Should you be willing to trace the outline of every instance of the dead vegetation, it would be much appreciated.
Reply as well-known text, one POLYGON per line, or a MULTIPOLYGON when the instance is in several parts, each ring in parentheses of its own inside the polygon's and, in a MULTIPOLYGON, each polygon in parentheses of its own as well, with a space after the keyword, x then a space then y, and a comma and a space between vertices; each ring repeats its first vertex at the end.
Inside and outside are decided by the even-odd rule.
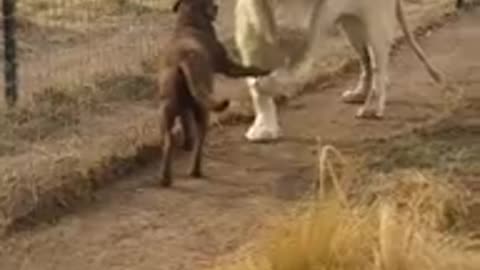
POLYGON ((215 269, 229 270, 244 269, 256 270, 369 269, 397 270, 404 269, 456 269, 469 270, 477 269, 480 264, 479 220, 478 215, 480 209, 478 177, 480 173, 479 125, 477 99, 473 99, 470 104, 460 110, 456 115, 420 132, 410 133, 387 140, 373 140, 348 148, 353 154, 344 156, 330 145, 318 149, 319 163, 318 196, 304 200, 281 216, 271 217, 253 243, 249 243, 237 253, 220 259, 215 269))
POLYGON ((30 145, 57 141, 76 133, 82 124, 88 124, 95 117, 107 115, 125 103, 146 105, 150 105, 154 96, 154 83, 152 79, 144 76, 136 75, 113 76, 109 78, 100 78, 91 84, 87 84, 68 87, 48 88, 43 91, 34 93, 28 103, 22 104, 14 110, 8 111, 0 115, 0 126, 9 127, 0 130, 0 159, 3 157, 21 154, 29 150, 30 145))
MULTIPOLYGON (((340 172, 331 170, 328 178, 344 188, 336 190, 332 189, 324 196, 307 200, 284 216, 272 218, 258 239, 244 250, 220 263, 216 269, 286 270, 335 269, 396 269, 460 269, 464 270, 477 269, 480 264, 480 243, 463 230, 459 230, 468 215, 468 208, 472 200, 469 192, 456 182, 441 176, 425 173, 415 170, 407 170, 377 177, 370 173, 368 179, 346 163, 348 171, 339 178, 340 172), (353 195, 351 190, 357 190, 353 195)), ((331 164, 328 158, 326 163, 321 163, 320 168, 327 169, 331 164)))
POLYGON ((141 76, 117 76, 109 78, 100 78, 92 84, 66 88, 50 88, 32 95, 32 100, 11 111, 5 111, 0 117, 0 126, 9 127, 0 129, 0 169, 2 177, 0 179, 0 226, 8 227, 17 221, 31 223, 32 215, 42 220, 56 217, 76 201, 89 200, 95 189, 120 175, 124 175, 136 167, 146 162, 156 150, 158 135, 155 110, 148 109, 153 105, 153 82, 148 78, 141 76), (124 108, 123 116, 132 120, 118 125, 112 125, 110 114, 124 108), (96 136, 92 141, 93 132, 96 136))
POLYGON ((166 0, 151 0, 145 1, 131 0, 22 0, 17 2, 17 21, 20 58, 25 59, 32 55, 41 55, 59 48, 63 49, 72 47, 82 43, 87 43, 99 35, 109 35, 118 31, 131 21, 141 17, 163 14, 168 10, 170 2, 166 0))
POLYGON ((97 27, 103 24, 114 23, 128 16, 136 16, 153 12, 166 12, 170 7, 171 3, 166 0, 150 0, 146 1, 132 0, 22 0, 18 2, 19 16, 27 18, 39 26, 51 26, 53 25, 67 29, 77 31, 85 30, 92 27, 93 23, 97 27))

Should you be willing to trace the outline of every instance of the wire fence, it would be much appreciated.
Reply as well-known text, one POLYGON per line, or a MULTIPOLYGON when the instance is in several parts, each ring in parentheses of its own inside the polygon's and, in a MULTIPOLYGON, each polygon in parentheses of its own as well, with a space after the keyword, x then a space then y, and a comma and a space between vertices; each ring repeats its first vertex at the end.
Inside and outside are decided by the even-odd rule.
MULTIPOLYGON (((54 86, 86 84, 96 78, 137 73, 143 70, 145 61, 150 60, 165 45, 166 39, 162 38, 169 34, 173 24, 173 15, 170 10, 173 0, 2 0, 2 25, 4 41, 2 48, 4 56, 0 81, 0 88, 5 91, 0 104, 15 104, 18 96, 22 100, 28 100, 32 93, 54 86)), ((311 0, 297 0, 295 1, 278 1, 284 4, 293 3, 297 5, 285 6, 280 17, 289 24, 303 25, 307 14, 303 6, 311 0), (302 7, 298 11, 293 8, 302 7)), ((233 35, 233 7, 235 0, 218 1, 221 7, 218 29, 222 38, 233 35)), ((427 0, 414 6, 417 8, 449 2, 453 4, 455 0, 427 0)))
POLYGON ((16 103, 18 95, 17 73, 16 52, 16 43, 15 34, 16 30, 15 26, 15 16, 16 0, 3 0, 2 3, 3 27, 4 49, 4 70, 5 92, 5 98, 9 106, 12 106, 16 103))
POLYGON ((4 48, 3 77, 0 81, 0 85, 5 91, 5 97, 8 104, 14 104, 19 93, 22 99, 27 98, 31 93, 54 85, 71 84, 88 81, 95 77, 135 71, 140 70, 142 61, 151 57, 159 47, 158 40, 172 26, 169 8, 172 0, 2 0, 4 48))

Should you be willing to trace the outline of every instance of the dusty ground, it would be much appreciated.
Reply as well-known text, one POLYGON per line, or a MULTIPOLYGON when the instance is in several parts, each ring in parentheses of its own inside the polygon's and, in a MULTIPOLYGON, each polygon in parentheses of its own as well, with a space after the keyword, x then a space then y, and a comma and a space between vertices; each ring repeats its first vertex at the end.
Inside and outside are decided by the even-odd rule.
MULTIPOLYGON (((117 175, 123 175, 138 164, 137 151, 147 145, 158 145, 157 110, 152 106, 153 84, 152 78, 142 71, 142 60, 150 61, 157 50, 161 50, 162 45, 172 26, 172 16, 163 14, 161 10, 142 12, 137 16, 138 7, 132 8, 119 7, 118 2, 132 3, 138 0, 100 2, 96 1, 56 2, 60 7, 56 9, 45 8, 45 4, 54 2, 23 0, 36 8, 35 14, 22 17, 33 21, 24 25, 20 41, 32 46, 31 54, 20 53, 21 69, 20 75, 22 98, 15 111, 0 114, 0 126, 10 127, 0 130, 0 205, 0 228, 16 219, 41 209, 49 215, 57 211, 58 206, 69 208, 70 204, 86 198, 98 187, 115 181, 117 175), (96 19, 91 14, 103 15, 96 19)), ((233 99, 233 105, 224 116, 231 120, 251 120, 250 99, 243 80, 229 80, 219 76, 216 89, 218 94, 233 99)), ((444 14, 452 11, 453 0, 426 0, 419 4, 410 4, 406 6, 409 23, 414 27, 429 25, 442 19, 444 14)), ((318 59, 320 77, 329 71, 336 70, 352 59, 352 51, 340 35, 318 44, 327 57, 318 59)), ((221 11, 218 26, 220 35, 231 45, 232 23, 232 5, 234 1, 221 1, 221 11)), ((278 10, 279 19, 283 25, 288 21, 298 25, 306 11, 301 9, 293 10, 289 7, 278 10)), ((286 47, 290 49, 302 41, 298 31, 293 31, 294 37, 286 47)), ((287 96, 295 96, 297 88, 284 89, 287 96)), ((292 34, 282 28, 282 36, 292 34)), ((151 1, 157 6, 165 1, 151 1)))
MULTIPOLYGON (((479 147, 480 124, 479 119, 480 57, 477 46, 480 42, 480 10, 471 14, 435 33, 422 43, 437 64, 465 87, 471 105, 443 123, 444 128, 427 136, 412 137, 408 134, 392 143, 367 145, 365 141, 388 135, 408 128, 410 124, 426 121, 438 113, 443 101, 440 91, 431 85, 426 73, 409 50, 403 48, 393 60, 392 83, 387 110, 387 118, 383 121, 360 121, 353 118, 356 107, 339 103, 339 96, 342 90, 352 86, 355 78, 350 75, 339 79, 336 85, 319 91, 311 92, 292 101, 281 112, 283 125, 287 136, 285 140, 276 144, 254 145, 245 143, 241 135, 247 127, 243 125, 212 131, 208 144, 206 163, 207 180, 194 180, 185 178, 185 158, 181 154, 175 170, 176 182, 171 190, 162 190, 151 185, 158 174, 157 166, 146 169, 97 194, 98 201, 83 208, 73 215, 60 219, 55 225, 45 225, 29 231, 17 233, 4 242, 0 257, 0 269, 40 269, 198 269, 209 265, 215 257, 230 252, 250 239, 263 217, 279 211, 283 205, 302 194, 315 176, 314 137, 320 135, 325 139, 352 151, 363 145, 372 155, 371 168, 388 169, 388 160, 414 165, 409 161, 417 158, 414 149, 420 154, 444 148, 436 156, 444 156, 450 153, 462 153, 460 160, 469 166, 459 166, 456 173, 476 184, 480 175, 479 147), (401 157, 398 152, 411 153, 401 157), (429 145, 433 140, 437 144, 429 145)), ((438 164, 432 162, 424 166, 436 169, 438 164)), ((448 164, 449 160, 438 159, 448 164)))
MULTIPOLYGON (((53 156, 59 159, 77 155, 83 156, 81 145, 93 143, 91 137, 104 138, 106 142, 117 133, 111 131, 112 127, 125 130, 140 123, 147 122, 145 115, 150 115, 154 113, 150 105, 153 87, 152 78, 146 78, 142 70, 142 60, 151 61, 152 57, 162 46, 170 32, 172 25, 172 15, 155 12, 146 12, 137 17, 121 14, 106 18, 80 20, 91 3, 74 2, 77 9, 62 11, 46 9, 42 12, 38 11, 43 2, 25 0, 21 2, 36 7, 35 17, 25 10, 21 18, 20 43, 32 48, 30 53, 20 50, 20 68, 19 73, 21 97, 20 108, 15 113, 1 113, 0 118, 0 126, 12 127, 0 130, 0 173, 9 174, 10 168, 34 160, 43 160, 50 164, 42 165, 34 164, 30 167, 55 167, 52 161, 47 161, 53 156), (74 27, 64 22, 75 22, 74 27), (76 37, 70 39, 67 32, 76 37), (133 115, 125 120, 125 114, 133 115), (21 20, 32 20, 27 23, 21 20), (72 18, 66 19, 70 13, 72 18)), ((235 105, 228 111, 251 116, 249 97, 242 80, 230 80, 218 76, 217 93, 235 100, 235 105)), ((420 5, 416 4, 406 6, 411 26, 424 24, 432 18, 437 18, 452 6, 451 0, 428 0, 420 5)), ((343 37, 334 37, 320 47, 327 52, 328 58, 321 61, 334 69, 352 54, 343 37)), ((235 1, 222 1, 221 11, 218 25, 220 35, 231 44, 232 22, 232 6, 235 1)), ((279 9, 279 18, 284 18, 280 14, 303 14, 301 10, 293 11, 289 8, 279 9)), ((285 89, 288 96, 291 92, 297 89, 285 89)), ((286 16, 291 20, 300 16, 286 16)), ((104 14, 94 9, 93 14, 104 14)), ((0 107, 2 112, 4 102, 0 101, 0 107)), ((165 4, 161 4, 160 11, 165 9, 165 4)), ((282 19, 281 23, 286 23, 286 19, 282 19)), ((59 4, 62 8, 66 4, 59 4)))

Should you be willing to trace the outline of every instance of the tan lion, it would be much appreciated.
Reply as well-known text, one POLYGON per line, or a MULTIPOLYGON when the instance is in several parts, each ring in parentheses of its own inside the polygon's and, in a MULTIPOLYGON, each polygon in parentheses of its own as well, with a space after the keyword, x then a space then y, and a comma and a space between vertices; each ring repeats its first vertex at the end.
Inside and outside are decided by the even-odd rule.
MULTIPOLYGON (((307 27, 309 39, 307 49, 304 53, 301 63, 290 76, 296 77, 301 75, 304 71, 309 69, 314 60, 309 53, 328 36, 333 26, 339 24, 347 36, 350 43, 360 58, 361 72, 356 88, 342 92, 342 100, 347 103, 364 103, 355 116, 363 118, 380 118, 384 117, 387 95, 386 90, 388 86, 388 70, 391 48, 395 37, 394 32, 398 22, 401 28, 414 52, 425 66, 431 77, 438 83, 443 82, 443 75, 432 66, 413 36, 407 25, 401 0, 313 0, 311 1, 300 1, 304 4, 310 2, 312 8, 307 27)), ((272 11, 261 13, 266 10, 257 8, 255 12, 243 14, 236 13, 237 16, 251 16, 255 14, 260 17, 270 18, 272 11)), ((252 10, 256 6, 252 4, 261 1, 236 0, 240 2, 250 3, 252 10)), ((276 72, 270 76, 275 77, 280 73, 276 72)), ((263 21, 258 18, 251 20, 263 21)))

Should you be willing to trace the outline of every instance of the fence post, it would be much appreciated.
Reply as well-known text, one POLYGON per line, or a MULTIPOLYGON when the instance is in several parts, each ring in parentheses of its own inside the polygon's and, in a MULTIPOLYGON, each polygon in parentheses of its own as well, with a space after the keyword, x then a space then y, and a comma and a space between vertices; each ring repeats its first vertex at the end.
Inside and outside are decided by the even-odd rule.
POLYGON ((16 0, 2 0, 3 7, 2 11, 3 15, 3 24, 4 46, 4 64, 5 94, 7 105, 11 107, 15 105, 18 97, 17 69, 16 56, 16 47, 15 30, 16 32, 15 23, 15 14, 16 0))

